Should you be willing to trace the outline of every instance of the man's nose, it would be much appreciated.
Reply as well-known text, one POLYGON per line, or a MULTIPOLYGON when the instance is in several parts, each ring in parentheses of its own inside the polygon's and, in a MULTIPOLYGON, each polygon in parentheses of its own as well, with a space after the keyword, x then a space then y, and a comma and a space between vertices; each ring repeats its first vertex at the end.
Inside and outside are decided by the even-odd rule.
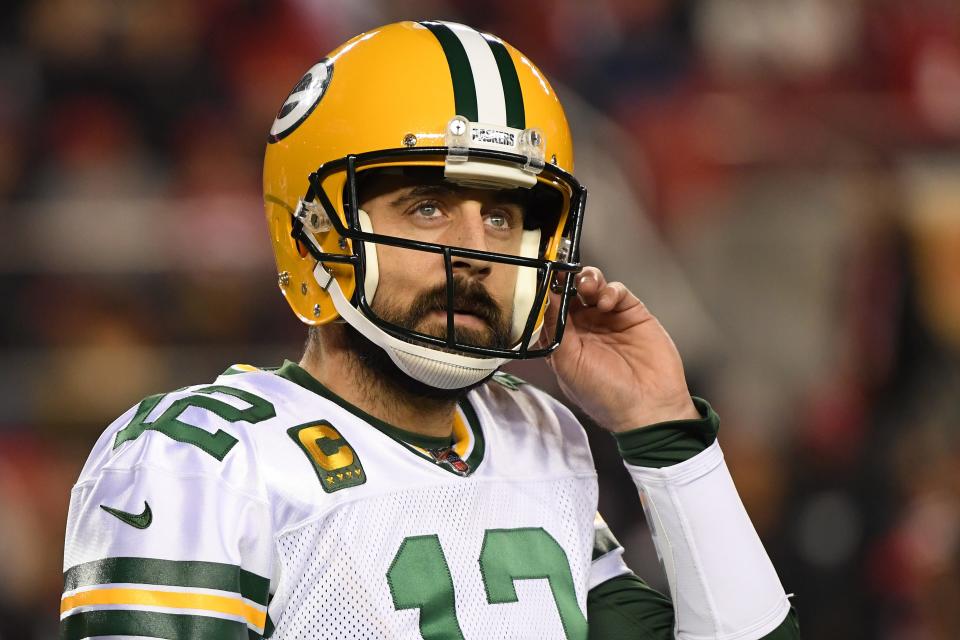
MULTIPOLYGON (((453 246, 482 251, 488 251, 485 225, 481 203, 468 201, 461 204, 459 216, 453 230, 453 236, 449 244, 453 246)), ((452 260, 453 271, 484 278, 490 273, 491 265, 489 261, 475 258, 453 255, 452 260)))

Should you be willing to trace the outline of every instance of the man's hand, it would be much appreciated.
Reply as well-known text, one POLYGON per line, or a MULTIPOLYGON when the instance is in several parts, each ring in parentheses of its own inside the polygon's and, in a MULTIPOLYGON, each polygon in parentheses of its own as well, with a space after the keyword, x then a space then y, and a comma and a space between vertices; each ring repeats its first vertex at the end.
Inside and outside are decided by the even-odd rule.
MULTIPOLYGON (((570 301, 568 318, 561 345, 547 360, 557 376, 560 387, 571 401, 577 404, 604 428, 614 433, 670 420, 699 418, 688 392, 680 356, 673 342, 659 322, 647 309, 643 303, 620 282, 607 283, 601 271, 594 267, 585 267, 578 277, 578 298, 570 301)), ((553 299, 547 310, 543 333, 555 327, 559 298, 552 293, 553 299)))

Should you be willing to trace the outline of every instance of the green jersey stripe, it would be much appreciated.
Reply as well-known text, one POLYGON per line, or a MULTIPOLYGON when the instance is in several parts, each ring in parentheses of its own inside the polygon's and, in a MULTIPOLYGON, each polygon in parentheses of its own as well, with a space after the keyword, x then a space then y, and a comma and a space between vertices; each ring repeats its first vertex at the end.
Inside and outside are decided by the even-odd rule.
POLYGON ((450 71, 454 94, 456 115, 460 115, 472 122, 478 121, 478 108, 476 88, 474 82, 474 77, 466 51, 459 39, 446 24, 433 21, 426 21, 420 23, 432 32, 439 42, 444 52, 450 71))
POLYGON ((499 40, 487 34, 482 35, 492 51, 500 74, 504 96, 506 112, 506 122, 507 126, 518 129, 526 129, 525 112, 521 87, 518 74, 512 58, 503 43, 499 40))
POLYGON ((243 597, 260 605, 267 605, 269 589, 269 579, 243 569, 239 566, 221 563, 197 561, 177 561, 132 557, 113 557, 77 565, 66 571, 64 575, 64 591, 71 591, 81 587, 114 583, 129 583, 215 589, 238 593, 243 597))
POLYGON ((245 640, 262 638, 260 634, 250 631, 247 625, 242 622, 203 616, 140 611, 118 610, 98 610, 75 613, 62 620, 60 627, 60 640, 76 640, 97 636, 142 636, 172 640, 189 640, 200 638, 207 640, 245 640))

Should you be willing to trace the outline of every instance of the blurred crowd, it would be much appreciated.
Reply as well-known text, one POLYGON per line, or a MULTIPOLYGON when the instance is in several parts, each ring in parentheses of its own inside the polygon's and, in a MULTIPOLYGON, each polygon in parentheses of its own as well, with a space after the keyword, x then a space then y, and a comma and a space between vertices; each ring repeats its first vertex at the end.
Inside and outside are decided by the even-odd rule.
MULTIPOLYGON (((268 366, 298 357, 305 332, 278 295, 262 212, 260 172, 267 131, 283 98, 307 68, 348 36, 397 19, 457 20, 500 35, 535 61, 570 102, 572 125, 581 147, 578 172, 590 190, 584 257, 637 290, 674 336, 684 358, 692 391, 709 399, 724 419, 720 437, 740 493, 797 607, 805 638, 925 640, 960 636, 960 168, 960 4, 955 0, 410 0, 125 0, 35 0, 0 4, 0 532, 0 638, 55 638, 68 492, 92 444, 109 421, 148 394, 210 380, 235 361, 268 366)), ((641 576, 665 588, 635 496, 608 436, 593 436, 603 488, 600 506, 641 576)), ((516 371, 550 388, 542 368, 524 363, 516 371)))

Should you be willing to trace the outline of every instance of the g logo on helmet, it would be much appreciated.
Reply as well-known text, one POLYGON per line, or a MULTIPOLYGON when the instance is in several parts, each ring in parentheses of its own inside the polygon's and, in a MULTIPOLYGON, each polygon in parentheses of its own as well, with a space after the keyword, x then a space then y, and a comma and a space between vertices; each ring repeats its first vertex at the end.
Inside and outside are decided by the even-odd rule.
POLYGON ((297 128, 312 112, 323 96, 329 84, 333 71, 333 64, 329 59, 325 58, 311 67, 294 87, 282 105, 270 129, 269 142, 274 143, 284 138, 297 128))

